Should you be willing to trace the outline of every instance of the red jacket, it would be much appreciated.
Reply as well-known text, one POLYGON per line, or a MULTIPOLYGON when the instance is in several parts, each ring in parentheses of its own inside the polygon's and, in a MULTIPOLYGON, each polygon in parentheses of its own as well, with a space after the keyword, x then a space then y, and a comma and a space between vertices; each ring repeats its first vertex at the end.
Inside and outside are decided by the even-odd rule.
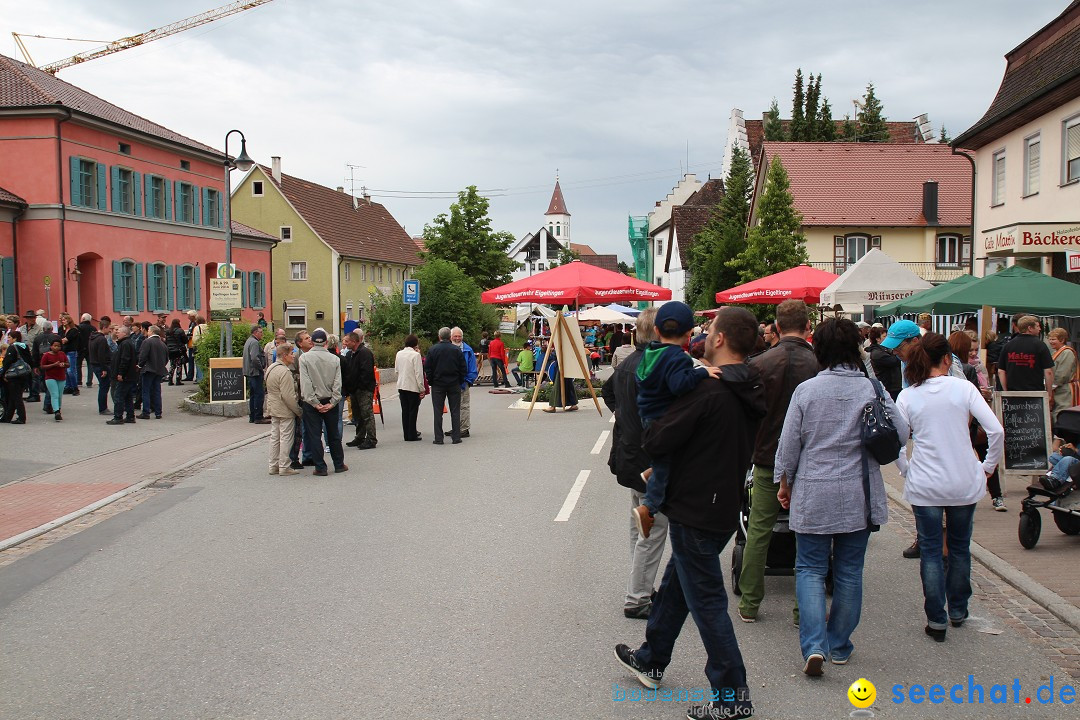
POLYGON ((489 357, 492 359, 498 359, 503 361, 507 366, 509 362, 504 343, 502 342, 500 338, 497 337, 492 339, 489 345, 489 357))

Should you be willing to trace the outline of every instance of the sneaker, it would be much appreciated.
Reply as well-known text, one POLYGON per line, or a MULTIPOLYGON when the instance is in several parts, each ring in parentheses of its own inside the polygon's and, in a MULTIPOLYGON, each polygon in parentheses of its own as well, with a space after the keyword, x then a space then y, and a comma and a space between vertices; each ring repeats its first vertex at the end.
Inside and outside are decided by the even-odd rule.
POLYGON ((122 425, 126 422, 122 419, 113 417, 115 418, 109 420, 104 424, 111 425, 122 425))
POLYGON ((849 662, 850 656, 842 657, 838 657, 834 655, 831 659, 832 664, 837 665, 845 665, 849 662))
POLYGON ((647 604, 633 608, 624 608, 624 617, 631 619, 647 619, 651 611, 651 603, 647 603, 647 604))
POLYGON ((655 668, 649 669, 639 662, 633 651, 626 644, 617 644, 614 650, 615 657, 620 664, 636 676, 639 681, 647 688, 655 689, 660 686, 664 671, 655 668))
POLYGON ((746 614, 740 609, 738 613, 740 620, 746 623, 756 623, 756 615, 750 615, 746 614))
POLYGON ((954 619, 950 618, 950 622, 952 626, 958 628, 962 626, 969 616, 969 612, 965 612, 964 616, 954 619))
POLYGON ((55 420, 55 421, 59 422, 63 419, 60 411, 57 411, 54 416, 55 420))
POLYGON ((470 437, 470 431, 468 430, 462 430, 459 435, 462 438, 466 438, 470 437))
POLYGON ((821 677, 824 673, 823 667, 825 659, 823 654, 819 653, 812 653, 806 659, 803 671, 807 676, 814 677, 821 677))
POLYGON ((268 473, 270 475, 277 475, 279 474, 279 470, 277 466, 273 466, 275 467, 270 467, 268 473))
POLYGON ((289 466, 289 468, 295 470, 299 470, 303 469, 304 465, 297 461, 292 461, 289 466))
POLYGON ((1007 508, 1004 502, 1003 497, 995 497, 992 501, 993 509, 998 512, 1007 512, 1007 508))
POLYGON ((297 469, 294 469, 291 465, 287 467, 279 469, 277 474, 280 476, 287 476, 298 475, 299 473, 297 469))
POLYGON ((649 536, 654 520, 648 511, 646 506, 642 505, 632 509, 632 516, 636 528, 640 536, 647 539, 649 536))
POLYGON ((907 548, 903 552, 903 557, 910 559, 917 559, 921 557, 921 552, 917 540, 916 540, 907 548))

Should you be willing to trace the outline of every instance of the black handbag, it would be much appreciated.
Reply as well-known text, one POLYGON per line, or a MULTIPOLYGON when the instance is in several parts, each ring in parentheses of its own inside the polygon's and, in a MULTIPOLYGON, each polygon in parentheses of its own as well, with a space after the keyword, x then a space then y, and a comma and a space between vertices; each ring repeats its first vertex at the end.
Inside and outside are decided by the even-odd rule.
MULTIPOLYGON (((30 376, 32 371, 28 363, 18 354, 16 360, 12 363, 4 374, 5 380, 16 380, 25 378, 30 376)), ((18 353, 13 348, 12 351, 18 353)))
POLYGON ((862 442, 865 449, 881 466, 894 462, 900 455, 902 444, 886 404, 883 386, 878 380, 872 380, 877 396, 863 407, 862 442))

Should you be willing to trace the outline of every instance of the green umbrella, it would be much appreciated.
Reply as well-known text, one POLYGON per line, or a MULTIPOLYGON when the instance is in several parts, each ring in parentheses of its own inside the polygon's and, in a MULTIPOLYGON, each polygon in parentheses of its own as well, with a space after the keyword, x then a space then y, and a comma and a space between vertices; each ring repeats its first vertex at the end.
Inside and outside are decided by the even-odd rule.
POLYGON ((883 317, 922 312, 928 312, 933 306, 933 301, 944 294, 950 293, 959 287, 979 280, 972 275, 964 274, 950 281, 926 290, 914 294, 906 298, 876 308, 875 313, 876 317, 883 317))
POLYGON ((974 311, 985 305, 991 306, 1001 313, 1029 312, 1039 316, 1080 316, 1080 285, 1054 278, 1016 265, 958 287, 934 300, 932 309, 926 311, 941 315, 948 315, 974 311))

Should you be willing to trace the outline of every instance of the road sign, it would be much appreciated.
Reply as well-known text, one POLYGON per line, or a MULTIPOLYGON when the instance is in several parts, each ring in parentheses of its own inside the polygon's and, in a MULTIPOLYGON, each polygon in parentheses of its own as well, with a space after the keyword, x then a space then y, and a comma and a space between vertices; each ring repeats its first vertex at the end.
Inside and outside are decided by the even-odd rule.
POLYGON ((210 321, 239 321, 241 317, 242 298, 240 281, 236 279, 210 278, 210 321))
POLYGON ((236 277, 236 265, 229 263, 222 263, 217 265, 217 277, 223 279, 232 279, 236 277))
POLYGON ((405 280, 403 290, 403 303, 410 305, 417 305, 419 302, 419 296, 420 288, 418 280, 405 280))

